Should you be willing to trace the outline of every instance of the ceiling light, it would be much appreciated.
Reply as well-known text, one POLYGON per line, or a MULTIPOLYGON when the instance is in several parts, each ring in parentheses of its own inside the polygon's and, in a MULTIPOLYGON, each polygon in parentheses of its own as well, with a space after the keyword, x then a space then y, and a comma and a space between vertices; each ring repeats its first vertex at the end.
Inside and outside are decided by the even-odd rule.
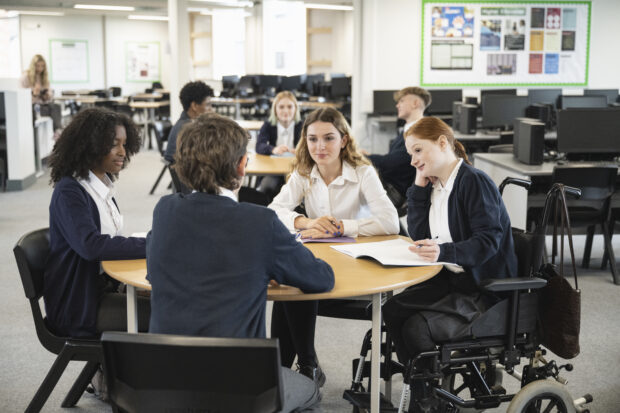
POLYGON ((317 9, 334 10, 338 10, 349 11, 353 10, 353 6, 339 5, 324 4, 314 3, 306 3, 305 6, 306 9, 317 9))
POLYGON ((64 13, 62 12, 41 11, 15 11, 13 10, 8 13, 12 13, 24 15, 32 15, 51 16, 64 16, 64 13))
POLYGON ((146 20, 163 21, 167 21, 169 20, 168 16, 147 15, 130 15, 129 14, 128 19, 137 20, 146 20))
POLYGON ((134 11, 136 7, 126 6, 122 6, 100 5, 80 4, 76 4, 75 3, 74 8, 79 9, 101 10, 116 11, 134 11))

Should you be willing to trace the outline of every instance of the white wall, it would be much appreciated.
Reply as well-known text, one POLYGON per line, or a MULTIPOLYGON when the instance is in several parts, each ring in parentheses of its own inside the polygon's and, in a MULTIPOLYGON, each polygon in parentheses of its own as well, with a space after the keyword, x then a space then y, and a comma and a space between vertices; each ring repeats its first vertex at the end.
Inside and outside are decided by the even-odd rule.
POLYGON ((51 83, 51 87, 59 94, 61 90, 80 89, 99 89, 105 87, 104 74, 103 39, 103 24, 101 16, 87 16, 89 15, 55 17, 49 16, 33 16, 21 15, 20 29, 22 70, 27 69, 33 55, 40 54, 45 58, 49 67, 50 59, 50 39, 87 40, 88 47, 89 81, 77 83, 51 83))
POLYGON ((126 82, 126 64, 125 47, 127 42, 159 42, 160 52, 160 81, 164 87, 169 87, 170 69, 171 61, 168 46, 168 22, 154 21, 127 20, 127 18, 107 16, 105 20, 106 59, 107 87, 118 86, 122 87, 122 94, 126 95, 143 92, 145 88, 151 87, 151 82, 126 82))
POLYGON ((337 11, 331 10, 311 9, 309 14, 310 22, 309 26, 314 28, 319 27, 330 27, 333 32, 329 33, 312 34, 310 37, 310 56, 311 60, 331 60, 331 67, 325 67, 315 66, 310 69, 308 73, 343 73, 350 75, 353 70, 353 13, 350 11, 337 11))
MULTIPOLYGON (((297 75, 306 71, 306 12, 303 2, 297 1, 265 0, 263 4, 263 32, 262 36, 263 46, 263 66, 261 72, 266 74, 291 75, 297 75)), ((251 44, 246 43, 247 47, 252 47, 251 44)))
POLYGON ((617 21, 620 17, 620 1, 616 0, 592 0, 592 8, 590 40, 589 88, 620 88, 620 26, 617 21))
POLYGON ((6 18, 0 18, 0 78, 16 78, 21 76, 21 67, 19 33, 19 17, 6 18))

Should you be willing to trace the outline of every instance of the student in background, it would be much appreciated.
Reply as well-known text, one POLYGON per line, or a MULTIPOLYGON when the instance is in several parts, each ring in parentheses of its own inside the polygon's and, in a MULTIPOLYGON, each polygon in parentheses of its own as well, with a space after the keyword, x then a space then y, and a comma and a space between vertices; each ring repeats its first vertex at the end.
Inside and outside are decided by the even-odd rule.
POLYGON ((175 124, 171 130, 168 137, 166 149, 164 157, 169 163, 174 163, 174 156, 176 149, 177 142, 177 137, 183 126, 202 114, 211 110, 209 102, 209 97, 213 96, 213 89, 201 81, 196 81, 185 84, 181 90, 179 96, 181 103, 183 107, 183 111, 175 124))
POLYGON ((300 138, 302 125, 298 104, 294 94, 288 91, 282 91, 275 96, 271 109, 269 119, 264 123, 259 132, 256 145, 256 152, 260 154, 269 155, 282 155, 287 153, 294 154, 296 146, 300 138))
MULTIPOLYGON (((395 208, 388 198, 375 170, 358 151, 349 126, 341 113, 332 108, 314 110, 305 120, 300 141, 297 147, 293 173, 269 207, 275 211, 288 230, 299 231, 304 238, 319 238, 343 236, 361 236, 397 234, 399 230, 399 222, 395 208), (303 203, 306 215, 300 214, 294 210, 303 203)), ((300 372, 314 379, 320 384, 324 383, 325 377, 319 366, 314 345, 314 335, 317 311, 317 301, 274 302, 271 328, 272 336, 280 339, 283 366, 291 366, 296 354, 300 372)))
POLYGON ((45 59, 39 54, 35 54, 30 63, 28 70, 23 73, 21 81, 22 87, 31 89, 32 97, 32 103, 37 104, 46 103, 52 100, 53 95, 53 91, 50 87, 49 77, 45 59))
MULTIPOLYGON (((80 111, 63 131, 55 145, 49 161, 54 189, 50 205, 50 251, 44 274, 44 303, 48 322, 53 331, 60 336, 81 337, 96 336, 105 330, 127 330, 126 301, 125 295, 117 292, 118 283, 103 272, 100 262, 104 260, 145 258, 145 238, 122 237, 123 218, 114 198, 115 193, 114 180, 140 147, 140 139, 134 123, 124 115, 100 108, 93 108, 80 111)), ((139 297, 139 329, 147 332, 150 308, 148 298, 139 297)))
POLYGON ((404 201, 406 197, 406 191, 414 182, 416 170, 411 165, 411 158, 406 149, 404 135, 417 121, 423 117, 424 111, 431 103, 431 96, 429 92, 422 88, 418 87, 407 87, 394 94, 399 119, 403 119, 406 122, 402 132, 394 139, 390 142, 389 151, 386 155, 371 154, 368 157, 377 170, 386 188, 392 187, 396 190, 398 197, 404 201))
MULTIPOLYGON (((237 193, 247 165, 248 134, 233 121, 215 114, 205 114, 183 129, 176 157, 178 175, 194 192, 187 194, 175 194, 162 197, 154 209, 152 229, 147 238, 147 262, 148 278, 152 286, 152 310, 150 331, 154 333, 179 334, 196 336, 265 338, 265 314, 267 286, 271 280, 300 288, 304 292, 313 293, 329 291, 334 285, 333 273, 329 265, 317 258, 294 238, 270 209, 237 201, 237 193)), ((284 392, 284 411, 318 411, 319 391, 315 383, 289 369, 282 369, 284 392)))
MULTIPOLYGON (((434 350, 436 342, 467 335, 470 322, 495 303, 497 298, 482 293, 478 286, 486 278, 516 277, 517 266, 509 217, 496 185, 485 173, 471 166, 462 144, 456 140, 450 127, 438 118, 427 117, 420 120, 405 134, 407 151, 411 154, 411 163, 417 171, 414 185, 408 191, 408 231, 415 244, 409 249, 427 262, 450 262, 435 277, 421 284, 411 287, 387 301, 383 308, 384 320, 394 342, 399 359, 404 363, 421 352, 434 350)), ((427 394, 421 383, 413 382, 412 412, 424 411, 427 394)))
MULTIPOLYGON (((284 155, 293 156, 295 152, 295 148, 299 140, 303 123, 302 123, 297 101, 293 93, 286 91, 282 91, 275 96, 271 109, 269 119, 264 123, 259 132, 256 144, 256 153, 266 155, 284 155)), ((270 201, 279 192, 281 187, 284 183, 284 178, 275 176, 266 176, 261 179, 258 190, 268 195, 270 201)))

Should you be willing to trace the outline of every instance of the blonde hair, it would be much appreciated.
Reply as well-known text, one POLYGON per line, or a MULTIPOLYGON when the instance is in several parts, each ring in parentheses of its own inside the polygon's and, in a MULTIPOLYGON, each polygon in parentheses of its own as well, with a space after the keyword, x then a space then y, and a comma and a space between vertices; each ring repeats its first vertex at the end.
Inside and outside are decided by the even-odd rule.
POLYGON ((350 127, 343 115, 334 108, 328 107, 326 108, 316 109, 307 116, 302 127, 301 138, 298 143, 296 149, 296 154, 292 169, 297 171, 300 175, 309 178, 315 163, 309 152, 307 142, 307 132, 309 125, 315 122, 324 122, 331 123, 337 130, 340 134, 342 138, 347 137, 347 144, 341 149, 339 157, 341 161, 345 161, 354 167, 362 165, 370 165, 370 162, 358 151, 356 142, 352 135, 350 127))
POLYGON ((33 87, 36 83, 36 64, 41 61, 45 64, 45 68, 41 74, 41 86, 44 88, 49 88, 50 85, 46 61, 41 54, 35 54, 31 60, 27 73, 28 80, 31 87, 33 87))
POLYGON ((276 107, 280 100, 285 99, 285 98, 290 100, 294 103, 295 107, 295 111, 294 120, 295 123, 299 122, 301 119, 299 107, 298 103, 293 93, 289 91, 282 91, 277 94, 274 99, 270 112, 269 121, 271 125, 276 126, 278 121, 276 111, 276 107))
POLYGON ((455 139, 452 129, 442 120, 436 117, 424 117, 416 122, 413 126, 409 128, 405 134, 405 138, 409 136, 415 136, 416 138, 434 141, 437 142, 442 135, 445 136, 452 148, 456 156, 463 159, 467 164, 471 165, 463 145, 459 141, 455 139))

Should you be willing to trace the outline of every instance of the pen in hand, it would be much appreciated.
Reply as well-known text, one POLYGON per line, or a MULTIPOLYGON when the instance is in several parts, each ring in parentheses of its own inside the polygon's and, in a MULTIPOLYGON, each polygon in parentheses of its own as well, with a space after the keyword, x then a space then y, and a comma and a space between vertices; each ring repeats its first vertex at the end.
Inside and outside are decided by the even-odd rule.
MULTIPOLYGON (((420 248, 424 245, 419 244, 418 245, 417 243, 416 248, 420 248)), ((438 236, 434 236, 436 237, 432 238, 432 240, 438 240, 439 237, 438 236)))

